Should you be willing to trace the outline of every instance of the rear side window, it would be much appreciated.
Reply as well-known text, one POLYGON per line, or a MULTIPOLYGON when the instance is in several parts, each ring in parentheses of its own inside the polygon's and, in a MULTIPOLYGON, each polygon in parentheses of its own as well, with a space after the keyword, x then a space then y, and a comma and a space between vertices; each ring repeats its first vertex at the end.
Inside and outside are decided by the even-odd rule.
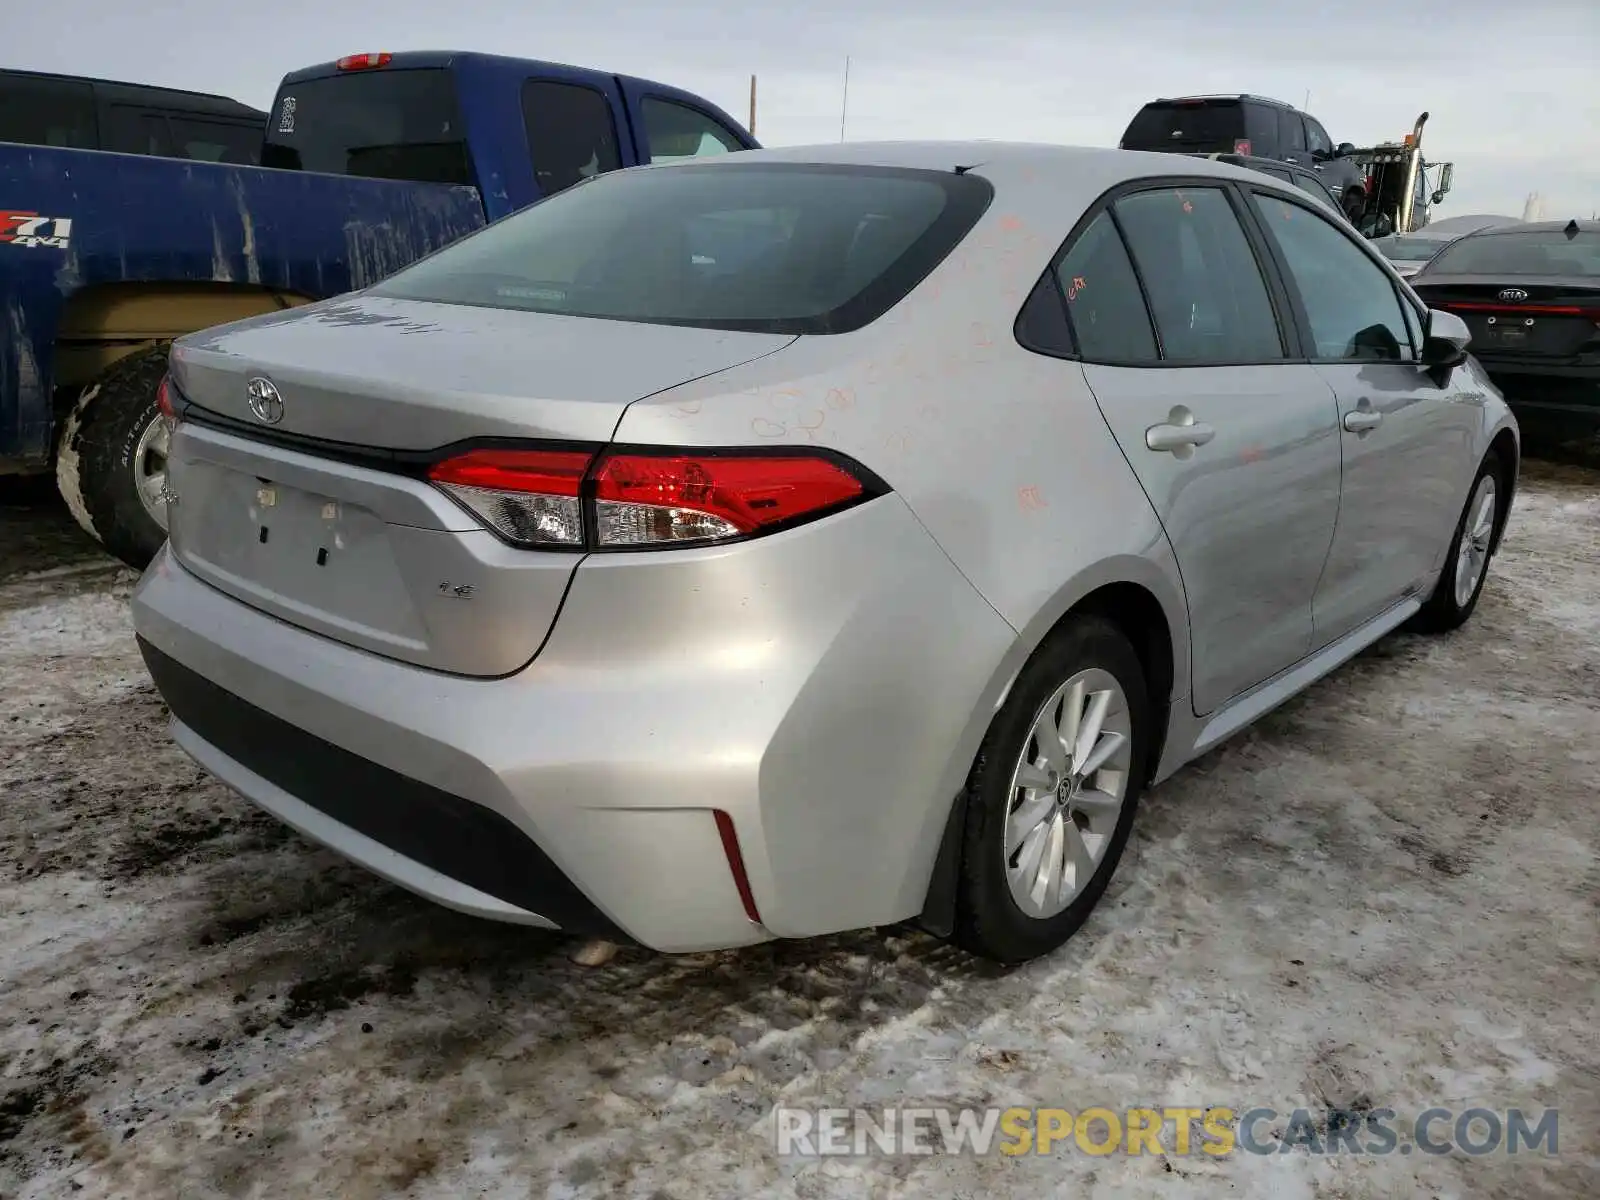
POLYGON ((458 114, 452 75, 443 68, 358 71, 286 84, 269 115, 262 166, 364 177, 466 185, 474 182, 465 136, 458 114))
POLYGON ((1600 232, 1579 232, 1570 238, 1561 228, 1529 233, 1498 233, 1467 237, 1447 245, 1426 268, 1426 274, 1474 274, 1524 276, 1550 275, 1593 278, 1600 275, 1600 232))
POLYGON ((847 166, 732 161, 707 167, 666 167, 604 175, 498 222, 395 274, 374 290, 379 294, 444 302, 652 323, 793 334, 843 333, 871 322, 902 298, 959 243, 989 204, 993 188, 979 177, 945 172, 847 166))
POLYGON ((259 160, 263 130, 256 127, 130 105, 116 105, 111 110, 105 148, 116 152, 238 164, 252 164, 259 160))
POLYGON ((1292 110, 1281 109, 1277 111, 1279 144, 1283 153, 1307 150, 1306 131, 1301 116, 1292 110))
POLYGON ((1207 101, 1149 103, 1137 114, 1125 132, 1121 144, 1123 148, 1141 150, 1204 151, 1210 152, 1233 151, 1235 142, 1247 137, 1243 108, 1238 100, 1207 101))
POLYGON ((1154 362, 1160 357, 1139 283, 1125 246, 1109 212, 1102 212, 1085 228, 1055 265, 1055 276, 1066 304, 1078 350, 1086 360, 1116 363, 1154 362))
POLYGON ((618 169, 621 163, 616 130, 610 103, 601 91, 587 86, 546 80, 529 80, 523 85, 521 101, 528 145, 536 182, 542 195, 550 196, 598 174, 618 169))
POLYGON ((61 80, 16 74, 0 73, 0 142, 82 149, 98 149, 97 126, 94 93, 90 84, 72 80, 61 80))
POLYGON ((1248 363, 1281 360, 1284 354, 1282 338, 1268 290, 1247 238, 1223 190, 1200 187, 1139 192, 1115 202, 1114 208, 1153 313, 1163 359, 1192 364, 1248 363))
POLYGON ((645 98, 641 105, 650 162, 663 162, 686 158, 731 153, 745 148, 731 131, 710 116, 686 105, 657 98, 645 98))
POLYGON ((1398 360, 1410 357, 1410 339, 1396 288, 1389 275, 1323 216, 1288 201, 1257 193, 1253 199, 1271 238, 1276 242, 1305 312, 1319 360, 1398 360))

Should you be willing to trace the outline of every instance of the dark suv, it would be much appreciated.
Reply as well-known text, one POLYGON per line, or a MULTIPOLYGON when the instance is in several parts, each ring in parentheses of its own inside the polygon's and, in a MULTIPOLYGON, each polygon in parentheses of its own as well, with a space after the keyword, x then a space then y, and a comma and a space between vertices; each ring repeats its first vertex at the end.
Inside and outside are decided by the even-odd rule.
POLYGON ((1334 144, 1319 120, 1283 102, 1253 95, 1228 95, 1163 98, 1146 103, 1129 124, 1119 144, 1122 149, 1205 154, 1236 154, 1296 163, 1317 172, 1329 191, 1348 209, 1364 198, 1364 175, 1359 165, 1345 157, 1356 149, 1349 143, 1334 144))

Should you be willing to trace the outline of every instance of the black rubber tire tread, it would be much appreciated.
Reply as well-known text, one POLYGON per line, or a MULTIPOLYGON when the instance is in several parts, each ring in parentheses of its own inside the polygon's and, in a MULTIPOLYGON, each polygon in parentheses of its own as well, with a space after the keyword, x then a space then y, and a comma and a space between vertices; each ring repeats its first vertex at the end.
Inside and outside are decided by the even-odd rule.
POLYGON ((954 941, 969 952, 1000 963, 1020 963, 1057 949, 1085 922, 1109 884, 1130 833, 1143 780, 1148 777, 1146 758, 1152 743, 1151 710, 1145 677, 1136 651, 1117 626, 1102 617, 1073 616, 1052 632, 1023 669, 985 738, 969 778, 954 941), (1011 773, 1039 708, 1065 679, 1091 666, 1107 671, 1118 680, 1128 701, 1133 746, 1127 795, 1104 862, 1084 892, 1058 915, 1043 921, 1024 914, 1011 897, 1004 870, 1004 827, 1010 800, 1011 773))
POLYGON ((166 535, 145 509, 135 489, 133 454, 141 433, 155 416, 159 383, 166 372, 170 344, 163 342, 120 359, 83 390, 65 423, 57 455, 57 485, 78 523, 111 554, 133 568, 142 570, 164 543, 166 535))

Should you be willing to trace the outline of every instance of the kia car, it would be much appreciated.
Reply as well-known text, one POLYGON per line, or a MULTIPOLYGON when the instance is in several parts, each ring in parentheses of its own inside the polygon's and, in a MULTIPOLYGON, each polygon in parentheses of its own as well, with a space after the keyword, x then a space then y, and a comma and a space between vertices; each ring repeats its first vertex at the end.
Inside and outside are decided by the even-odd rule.
POLYGON ((1600 442, 1600 221, 1565 221, 1520 223, 1481 229, 1451 242, 1409 280, 1419 296, 1434 307, 1462 317, 1472 334, 1472 353, 1517 407, 1586 440, 1600 442))
POLYGON ((1087 919, 1122 856, 1141 794, 1400 625, 1445 632, 1471 617, 1509 513, 1520 459, 1517 427, 1453 314, 1426 310, 1329 205, 1265 174, 1176 155, 979 142, 855 144, 764 151, 604 174, 486 228, 361 292, 188 335, 174 345, 161 403, 171 427, 170 540, 139 582, 133 623, 178 744, 221 781, 300 831, 424 897, 484 917, 674 951, 724 948, 913 920, 977 954, 1010 963, 1050 952, 1087 919))

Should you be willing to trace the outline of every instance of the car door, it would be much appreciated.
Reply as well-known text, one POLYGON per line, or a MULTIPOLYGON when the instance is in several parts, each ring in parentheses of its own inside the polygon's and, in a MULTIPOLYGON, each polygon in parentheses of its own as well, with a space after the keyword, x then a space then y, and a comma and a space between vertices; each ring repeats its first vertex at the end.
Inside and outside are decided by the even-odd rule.
POLYGON ((1353 233, 1327 214, 1295 198, 1252 189, 1252 205, 1280 263, 1315 371, 1333 388, 1339 411, 1344 481, 1337 528, 1314 606, 1317 645, 1327 644, 1423 589, 1434 572, 1463 502, 1463 480, 1470 475, 1474 411, 1419 367, 1421 316, 1403 290, 1353 233))
POLYGON ((1291 360, 1288 320, 1278 282, 1264 272, 1235 210, 1241 195, 1214 181, 1143 186, 1119 195, 1071 240, 1057 267, 1087 381, 1116 440, 1162 522, 1179 565, 1190 613, 1192 702, 1202 716, 1296 663, 1311 647, 1313 593, 1332 537, 1340 487, 1337 417, 1331 389, 1312 367, 1291 360))

